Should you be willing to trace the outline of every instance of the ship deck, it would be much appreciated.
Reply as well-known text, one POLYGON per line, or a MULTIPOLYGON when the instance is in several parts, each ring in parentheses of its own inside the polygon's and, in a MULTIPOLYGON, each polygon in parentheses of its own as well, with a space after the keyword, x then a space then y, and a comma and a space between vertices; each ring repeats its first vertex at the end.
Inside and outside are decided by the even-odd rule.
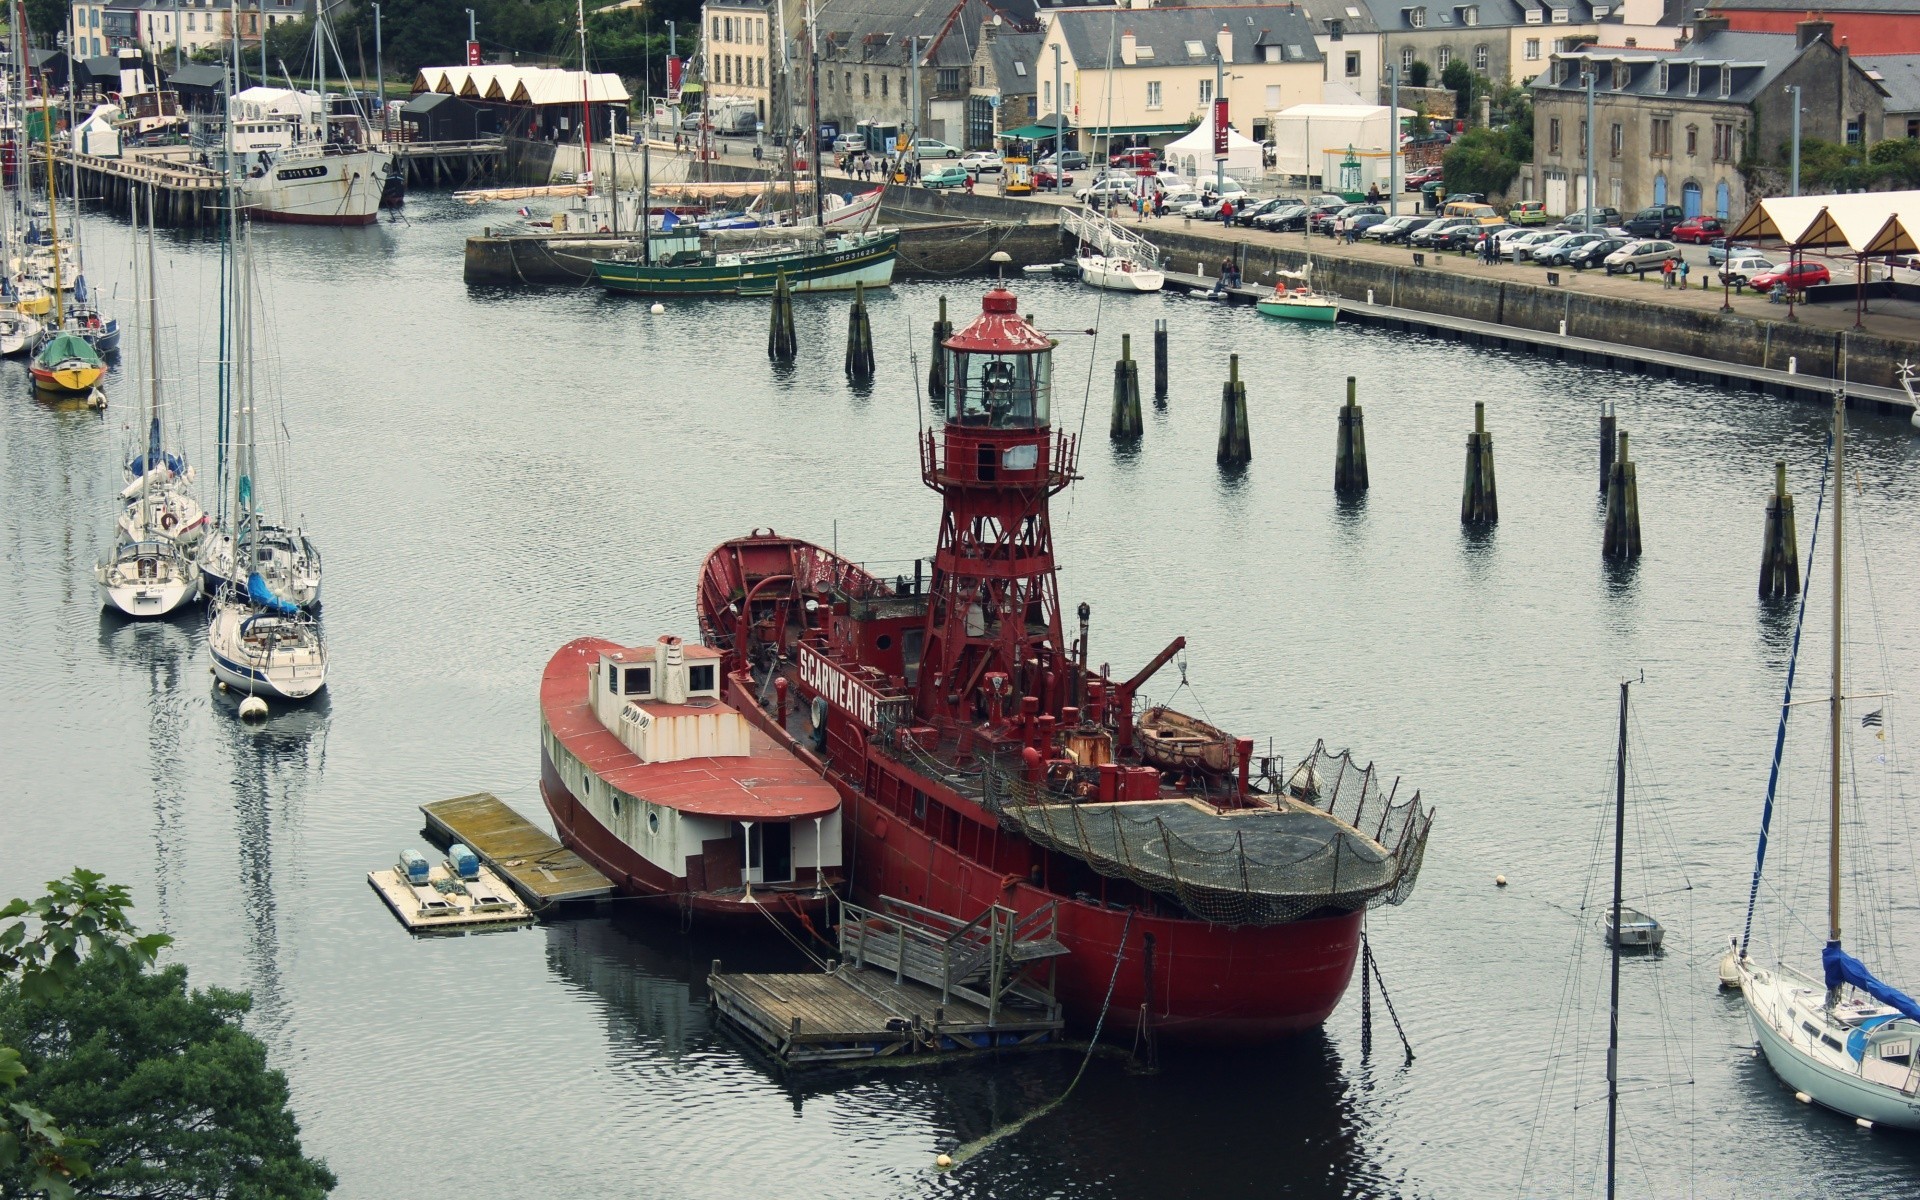
POLYGON ((825 815, 839 809, 839 793, 816 772, 756 726, 751 729, 748 755, 736 757, 701 757, 654 763, 644 762, 603 725, 588 702, 588 666, 605 650, 621 648, 609 640, 589 637, 574 640, 555 654, 546 667, 541 686, 541 707, 550 731, 583 766, 607 784, 637 798, 692 814, 735 820, 793 820, 825 815))
POLYGON ((485 792, 420 805, 430 831, 442 841, 459 841, 471 848, 486 866, 505 880, 535 912, 560 903, 604 897, 614 890, 609 879, 498 798, 485 792))

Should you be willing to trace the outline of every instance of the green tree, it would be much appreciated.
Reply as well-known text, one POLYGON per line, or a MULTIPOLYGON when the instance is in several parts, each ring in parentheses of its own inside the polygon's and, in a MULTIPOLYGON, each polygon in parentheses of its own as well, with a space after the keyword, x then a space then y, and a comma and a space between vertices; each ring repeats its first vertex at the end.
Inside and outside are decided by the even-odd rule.
POLYGON ((33 44, 52 48, 58 33, 69 28, 70 10, 66 0, 26 0, 27 30, 33 44))
POLYGON ((1519 173, 1520 163, 1513 153, 1513 141, 1507 130, 1477 128, 1468 131, 1450 145, 1443 157, 1443 173, 1448 191, 1479 192, 1491 197, 1505 192, 1519 173))
POLYGON ((1407 81, 1410 86, 1418 88, 1423 88, 1427 86, 1431 77, 1431 66, 1423 60, 1416 59, 1407 67, 1407 81))
POLYGON ((1441 75, 1441 85, 1455 94, 1455 118, 1464 123, 1470 123, 1474 115, 1474 74, 1463 59, 1455 59, 1447 65, 1441 75))
MULTIPOLYGON (((189 1200, 320 1200, 336 1184, 326 1165, 303 1154, 284 1076, 267 1066, 265 1046, 240 1025, 251 999, 244 993, 215 988, 190 992, 183 965, 150 971, 122 958, 95 956, 83 963, 64 995, 31 999, 15 988, 0 992, 0 1036, 22 1047, 21 1060, 30 1072, 20 1091, 90 1142, 90 1173, 74 1185, 76 1195, 189 1200)), ((0 1194, 19 1182, 0 1177, 0 1194)))
MULTIPOLYGON (((68 877, 48 883, 46 894, 34 900, 15 899, 0 910, 0 953, 0 992, 28 1003, 48 1003, 66 994, 87 961, 134 971, 143 970, 170 940, 166 935, 139 936, 127 915, 132 899, 123 886, 105 884, 102 875, 76 868, 68 877)), ((87 1178, 90 1168, 84 1154, 90 1143, 65 1131, 59 1122, 34 1103, 28 1065, 0 1031, 0 1180, 9 1178, 32 1193, 45 1193, 57 1199, 73 1195, 70 1181, 87 1178)))

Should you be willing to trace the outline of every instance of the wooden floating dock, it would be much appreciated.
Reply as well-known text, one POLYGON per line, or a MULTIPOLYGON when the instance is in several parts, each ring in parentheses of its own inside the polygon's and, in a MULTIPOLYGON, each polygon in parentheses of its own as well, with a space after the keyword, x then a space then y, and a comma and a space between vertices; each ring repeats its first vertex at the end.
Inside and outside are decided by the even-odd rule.
POLYGON ((1054 906, 1023 917, 996 905, 969 923, 889 897, 876 910, 842 903, 838 941, 844 958, 813 974, 726 974, 716 959, 707 982, 717 1013, 788 1067, 1025 1047, 1053 1041, 1065 1023, 1054 993, 1053 961, 1068 952, 1058 940, 1054 906))
POLYGON ((395 867, 368 873, 369 882, 408 930, 417 933, 468 933, 483 930, 524 926, 536 920, 533 914, 494 873, 482 866, 477 879, 462 883, 444 862, 431 869, 427 886, 409 884, 395 867))
POLYGON ((491 793, 479 793, 420 805, 429 829, 437 838, 465 843, 489 869, 505 879, 535 913, 561 903, 602 898, 613 893, 612 881, 491 793))
MULTIPOLYGON (((1532 353, 1662 377, 1702 381, 1736 389, 1823 400, 1829 400, 1841 382, 1822 375, 1789 372, 1599 340, 1559 335, 1556 331, 1538 330, 1438 313, 1361 302, 1343 297, 1340 301, 1340 321, 1422 332, 1456 341, 1532 353)), ((1852 382, 1845 385, 1852 406, 1910 417, 1916 407, 1901 389, 1852 382)), ((1167 288, 1189 294, 1205 294, 1215 289, 1213 277, 1164 271, 1167 288)), ((1268 294, 1269 288, 1242 287, 1226 289, 1227 304, 1251 305, 1268 294)))

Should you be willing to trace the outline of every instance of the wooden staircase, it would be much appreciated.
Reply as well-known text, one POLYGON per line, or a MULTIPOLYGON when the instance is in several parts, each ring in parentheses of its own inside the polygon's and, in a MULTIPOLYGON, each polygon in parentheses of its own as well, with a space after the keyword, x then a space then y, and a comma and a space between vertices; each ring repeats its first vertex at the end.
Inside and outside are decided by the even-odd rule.
POLYGON ((996 904, 968 922, 892 897, 883 897, 877 909, 844 902, 838 938, 842 957, 851 966, 892 973, 895 983, 912 980, 940 990, 942 1004, 957 996, 985 1008, 991 1025, 1006 1007, 1026 1013, 1040 1010, 1049 1021, 1060 1018, 1055 992, 1054 961, 1069 952, 1057 937, 1057 906, 1052 903, 1024 917, 996 904))

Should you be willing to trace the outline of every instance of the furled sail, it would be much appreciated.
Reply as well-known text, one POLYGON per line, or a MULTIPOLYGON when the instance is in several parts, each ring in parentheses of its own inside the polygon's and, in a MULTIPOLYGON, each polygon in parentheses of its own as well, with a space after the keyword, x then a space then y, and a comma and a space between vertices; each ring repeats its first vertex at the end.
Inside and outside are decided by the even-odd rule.
POLYGON ((1897 1010, 1910 1019, 1920 1021, 1920 1002, 1875 977, 1859 960, 1845 952, 1838 942, 1829 942, 1823 947, 1822 957, 1826 986, 1831 989, 1843 984, 1849 984, 1897 1010))

